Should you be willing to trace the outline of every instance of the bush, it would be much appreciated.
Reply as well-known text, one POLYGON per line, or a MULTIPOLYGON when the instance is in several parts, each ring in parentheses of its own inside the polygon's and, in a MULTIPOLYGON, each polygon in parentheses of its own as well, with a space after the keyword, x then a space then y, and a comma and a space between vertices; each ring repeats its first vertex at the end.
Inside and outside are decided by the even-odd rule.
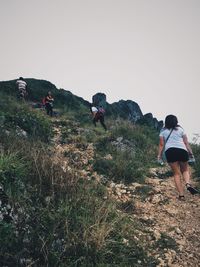
POLYGON ((175 240, 166 234, 165 233, 161 233, 161 237, 160 238, 155 244, 156 247, 160 249, 158 250, 162 250, 169 249, 174 250, 178 252, 178 245, 175 240))
POLYGON ((193 167, 195 171, 195 176, 200 177, 200 145, 195 144, 195 146, 193 143, 192 148, 195 158, 196 162, 195 163, 193 166, 193 167))
POLYGON ((94 169, 101 174, 105 175, 116 182, 125 182, 123 183, 139 182, 144 183, 144 177, 147 175, 149 167, 155 164, 155 160, 157 151, 157 133, 153 130, 146 127, 136 126, 128 122, 124 121, 120 121, 119 125, 117 124, 112 126, 112 130, 110 135, 99 137, 96 142, 96 158, 94 164, 94 169), (109 160, 105 159, 106 154, 111 154, 113 159, 109 160), (122 137, 122 140, 120 144, 115 141, 120 137, 122 137), (114 140, 115 146, 113 143, 114 140))
POLYGON ((4 190, 6 191, 8 195, 16 198, 21 194, 19 193, 24 193, 25 184, 24 184, 23 180, 26 176, 28 174, 28 170, 26 160, 22 159, 20 159, 17 153, 12 153, 6 154, 2 153, 0 157, 0 184, 3 185, 4 190))
POLYGON ((125 152, 117 152, 113 153, 113 158, 112 160, 108 160, 103 158, 96 158, 96 159, 93 166, 94 170, 100 173, 101 174, 105 175, 110 179, 116 182, 122 182, 127 184, 129 183, 136 182, 140 182, 140 183, 144 182, 144 178, 146 173, 147 173, 147 169, 145 165, 143 164, 143 160, 140 158, 141 154, 136 156, 136 155, 125 152))
POLYGON ((140 195, 142 200, 145 201, 148 196, 149 198, 149 196, 152 191, 152 186, 148 185, 143 185, 145 186, 137 187, 136 186, 135 193, 136 194, 140 195))
POLYGON ((46 142, 50 140, 49 139, 52 133, 50 120, 43 114, 39 111, 33 110, 27 105, 17 101, 11 97, 3 96, 5 95, 0 94, 0 105, 1 113, 0 111, 1 123, 1 127, 3 127, 10 131, 14 130, 19 136, 21 131, 25 131, 29 136, 46 142))

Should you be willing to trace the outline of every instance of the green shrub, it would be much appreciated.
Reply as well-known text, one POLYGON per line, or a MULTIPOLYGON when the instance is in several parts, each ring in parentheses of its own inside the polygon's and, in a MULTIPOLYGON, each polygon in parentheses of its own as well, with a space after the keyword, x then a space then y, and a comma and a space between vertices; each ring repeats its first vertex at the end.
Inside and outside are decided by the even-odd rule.
POLYGON ((0 252, 0 260, 1 266, 17 266, 18 260, 16 261, 16 257, 18 259, 19 247, 17 246, 21 246, 22 248, 22 244, 19 240, 16 234, 16 229, 14 225, 12 224, 7 223, 3 221, 0 221, 0 245, 1 243, 0 252))
POLYGON ((193 167, 195 171, 195 175, 196 177, 200 177, 200 145, 194 144, 193 143, 192 148, 195 158, 196 162, 195 163, 193 166, 193 167))
POLYGON ((0 157, 0 183, 3 187, 5 191, 11 198, 12 195, 12 200, 18 198, 19 195, 24 193, 25 187, 24 179, 28 173, 28 165, 25 159, 20 159, 17 153, 12 153, 6 154, 2 153, 0 157))
POLYGON ((134 193, 140 195, 142 200, 144 201, 147 197, 149 197, 150 192, 152 192, 152 186, 148 185, 143 185, 145 186, 137 187, 136 188, 134 193))
POLYGON ((155 160, 157 151, 157 134, 155 131, 144 126, 138 126, 134 125, 129 122, 125 121, 119 121, 121 122, 111 126, 112 129, 109 135, 99 137, 96 141, 95 145, 96 147, 96 158, 94 164, 94 169, 101 174, 105 175, 116 182, 120 182, 121 181, 125 183, 138 182, 144 182, 144 178, 148 172, 148 168, 154 164, 155 164, 155 160), (121 145, 124 141, 125 146, 122 150, 118 144, 114 145, 112 144, 113 140, 116 143, 117 138, 122 137, 121 145), (106 154, 111 154, 113 159, 109 160, 105 159, 106 154))
POLYGON ((143 163, 142 159, 138 156, 137 157, 133 154, 125 152, 115 152, 115 154, 113 154, 113 158, 112 160, 108 160, 103 158, 96 158, 93 166, 94 170, 100 173, 101 174, 105 175, 112 180, 116 182, 132 183, 133 182, 144 182, 144 178, 147 171, 146 167, 143 163))
POLYGON ((1 92, 0 97, 0 110, 1 126, 9 130, 16 131, 16 134, 20 135, 20 131, 24 131, 31 137, 47 142, 52 135, 51 126, 50 120, 40 111, 33 110, 27 105, 21 102, 17 102, 14 98, 5 96, 1 92))
POLYGON ((112 135, 110 135, 114 138, 121 136, 125 139, 132 141, 134 141, 135 145, 145 147, 145 145, 151 143, 151 145, 157 145, 158 141, 158 135, 157 131, 149 127, 145 126, 141 126, 135 125, 132 123, 128 121, 124 120, 125 121, 119 120, 118 123, 113 125, 112 130, 112 135))
POLYGON ((161 233, 161 237, 160 238, 155 244, 156 248, 159 248, 159 250, 169 249, 173 250, 178 251, 178 245, 175 240, 166 234, 165 233, 161 233))

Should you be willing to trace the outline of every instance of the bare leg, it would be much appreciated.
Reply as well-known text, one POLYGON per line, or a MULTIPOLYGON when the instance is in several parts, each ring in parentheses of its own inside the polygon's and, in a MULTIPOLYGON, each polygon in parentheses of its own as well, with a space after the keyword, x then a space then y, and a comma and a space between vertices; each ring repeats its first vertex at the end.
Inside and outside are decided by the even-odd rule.
POLYGON ((183 176, 184 180, 186 184, 189 183, 190 183, 190 173, 189 169, 188 162, 180 162, 180 169, 183 176))
POLYGON ((184 178, 187 190, 192 194, 195 195, 193 194, 198 194, 199 192, 198 190, 191 186, 190 181, 191 176, 190 171, 190 170, 189 166, 187 162, 180 162, 180 166, 181 172, 184 178))
POLYGON ((104 122, 104 117, 102 117, 104 116, 100 117, 100 122, 103 127, 105 130, 106 132, 107 128, 104 122))
POLYGON ((181 174, 180 169, 179 162, 175 162, 173 163, 169 163, 170 166, 173 172, 174 176, 174 181, 178 192, 180 196, 183 196, 184 192, 183 190, 183 186, 181 180, 181 174))
POLYGON ((94 116, 93 121, 93 123, 96 128, 96 118, 94 116))

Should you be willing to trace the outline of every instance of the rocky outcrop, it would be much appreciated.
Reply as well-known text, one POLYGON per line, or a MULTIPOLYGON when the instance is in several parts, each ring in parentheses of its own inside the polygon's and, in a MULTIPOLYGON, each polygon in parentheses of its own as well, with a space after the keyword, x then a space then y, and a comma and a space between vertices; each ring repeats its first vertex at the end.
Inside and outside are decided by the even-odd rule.
POLYGON ((138 121, 139 124, 144 124, 154 128, 158 130, 160 130, 163 126, 163 121, 159 121, 155 118, 153 117, 152 113, 148 113, 146 114, 140 119, 138 121))
MULTIPOLYGON (((90 103, 82 98, 77 96, 73 94, 69 91, 64 89, 57 89, 55 85, 49 82, 44 80, 32 79, 26 79, 28 85, 28 89, 29 101, 34 101, 34 103, 40 103, 41 106, 41 101, 48 91, 51 91, 54 97, 55 101, 55 107, 61 107, 67 110, 79 110, 81 106, 83 112, 87 113, 89 109, 90 103)), ((163 122, 158 120, 150 113, 143 115, 139 105, 135 102, 131 100, 121 100, 112 104, 108 104, 106 100, 106 94, 99 92, 92 97, 92 101, 95 106, 102 106, 106 111, 106 115, 115 118, 122 118, 126 120, 129 120, 134 123, 144 124, 159 130, 162 128, 163 122)), ((16 80, 11 80, 13 81, 0 82, 0 91, 2 90, 7 93, 12 95, 16 95, 16 91, 15 84, 16 80)))
POLYGON ((103 93, 99 93, 95 94, 92 98, 92 101, 95 106, 103 106, 101 107, 106 108, 107 105, 106 100, 106 95, 103 93))
POLYGON ((127 119, 135 123, 137 121, 143 117, 142 111, 137 103, 131 100, 126 100, 128 101, 122 100, 118 101, 120 102, 116 102, 111 105, 111 108, 112 112, 118 116, 123 117, 121 118, 127 119))
POLYGON ((163 123, 162 121, 158 121, 157 119, 153 117, 152 113, 148 113, 144 115, 143 114, 138 104, 135 102, 131 100, 120 100, 120 101, 109 104, 106 101, 106 95, 103 93, 96 93, 92 98, 92 102, 97 106, 103 106, 106 110, 106 114, 115 117, 115 118, 120 117, 126 120, 129 120, 134 123, 144 124, 154 128, 154 129, 159 130, 163 127, 163 123))

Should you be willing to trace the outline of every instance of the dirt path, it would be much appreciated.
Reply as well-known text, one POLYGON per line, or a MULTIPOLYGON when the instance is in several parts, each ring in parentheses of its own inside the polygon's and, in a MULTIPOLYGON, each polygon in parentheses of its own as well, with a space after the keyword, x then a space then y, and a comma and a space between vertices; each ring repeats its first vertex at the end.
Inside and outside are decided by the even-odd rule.
POLYGON ((144 202, 137 200, 136 202, 137 212, 137 216, 146 220, 150 220, 153 222, 149 229, 154 235, 155 239, 159 240, 161 236, 161 233, 165 233, 176 241, 179 250, 176 253, 174 249, 166 248, 166 252, 164 256, 165 261, 161 261, 160 266, 189 267, 196 267, 200 266, 200 196, 194 196, 187 192, 185 194, 186 199, 183 201, 178 200, 172 177, 165 180, 153 179, 147 179, 147 183, 153 186, 153 190, 151 196, 144 202))

